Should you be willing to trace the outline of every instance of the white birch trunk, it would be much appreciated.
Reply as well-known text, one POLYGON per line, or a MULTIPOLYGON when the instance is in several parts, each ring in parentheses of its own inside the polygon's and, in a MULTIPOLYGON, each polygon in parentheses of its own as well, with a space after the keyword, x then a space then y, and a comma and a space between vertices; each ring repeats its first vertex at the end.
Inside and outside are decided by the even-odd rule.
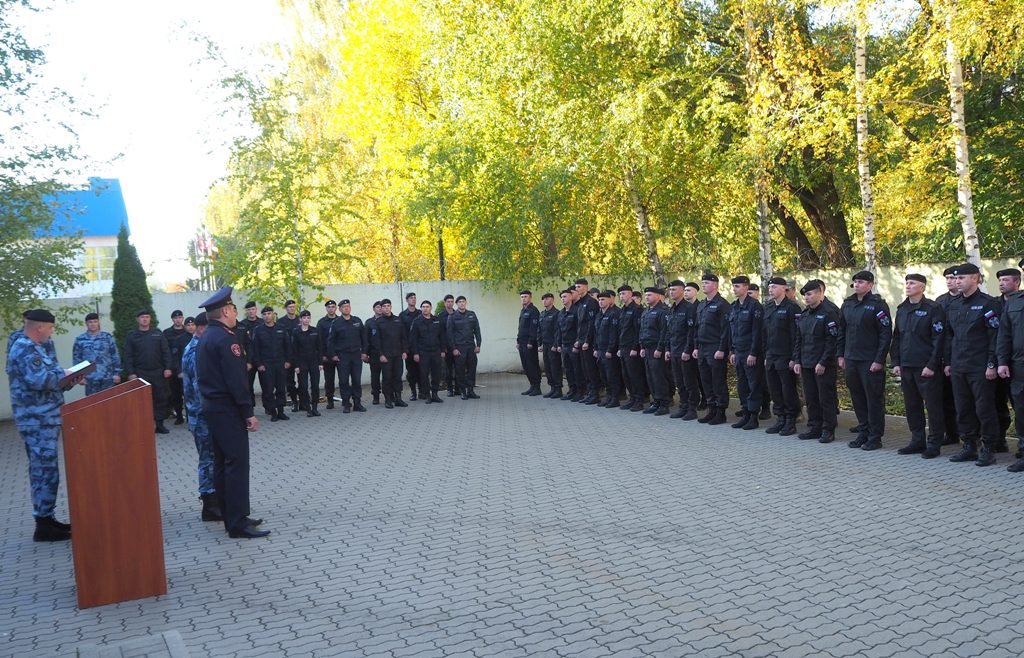
MULTIPOLYGON (((754 174, 754 185, 758 232, 758 244, 759 266, 763 284, 773 275, 769 213, 767 199, 767 167, 762 149, 758 148, 758 153, 755 157, 754 174)), ((754 41, 756 37, 753 18, 749 6, 744 6, 744 28, 747 59, 746 68, 746 84, 748 100, 748 126, 749 138, 757 140, 759 131, 764 122, 760 120, 763 104, 758 100, 757 88, 760 72, 754 50, 754 41)))
POLYGON ((662 287, 667 283, 663 267, 658 253, 656 240, 650 225, 649 215, 646 207, 636 187, 631 168, 627 167, 624 172, 624 182, 635 217, 638 229, 643 239, 649 264, 651 268, 655 284, 662 287))
POLYGON ((964 243, 967 261, 980 266, 980 253, 978 233, 974 219, 968 141, 965 118, 964 103, 964 86, 961 64, 953 38, 956 10, 956 0, 948 0, 945 24, 946 30, 946 58, 948 69, 948 82, 950 98, 951 117, 954 139, 955 162, 957 177, 957 190, 958 212, 964 238, 964 243))
POLYGON ((863 216, 863 230, 866 265, 868 271, 875 272, 877 267, 875 229, 875 214, 868 146, 867 73, 866 39, 868 30, 867 11, 867 0, 857 0, 855 8, 855 67, 857 155, 859 179, 863 216))

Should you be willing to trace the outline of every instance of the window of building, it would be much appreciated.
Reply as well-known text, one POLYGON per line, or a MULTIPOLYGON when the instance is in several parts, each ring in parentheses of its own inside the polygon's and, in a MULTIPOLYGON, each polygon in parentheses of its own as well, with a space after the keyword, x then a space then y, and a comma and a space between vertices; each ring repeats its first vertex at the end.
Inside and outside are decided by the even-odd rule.
POLYGON ((85 247, 82 262, 82 272, 88 282, 103 281, 112 281, 113 277, 114 264, 117 256, 117 246, 104 246, 102 247, 85 247))

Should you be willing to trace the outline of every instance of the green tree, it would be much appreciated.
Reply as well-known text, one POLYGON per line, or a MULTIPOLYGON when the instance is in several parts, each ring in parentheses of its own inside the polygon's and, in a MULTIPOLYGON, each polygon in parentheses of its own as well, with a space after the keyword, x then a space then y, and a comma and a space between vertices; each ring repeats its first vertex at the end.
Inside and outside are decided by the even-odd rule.
MULTIPOLYGON (((137 327, 136 316, 140 310, 152 309, 153 301, 146 279, 146 275, 135 247, 130 243, 127 227, 122 225, 118 235, 118 253, 114 268, 111 307, 111 314, 114 325, 114 334, 120 349, 124 350, 124 341, 129 331, 137 327)), ((154 315, 152 319, 152 327, 158 326, 158 318, 154 315)))

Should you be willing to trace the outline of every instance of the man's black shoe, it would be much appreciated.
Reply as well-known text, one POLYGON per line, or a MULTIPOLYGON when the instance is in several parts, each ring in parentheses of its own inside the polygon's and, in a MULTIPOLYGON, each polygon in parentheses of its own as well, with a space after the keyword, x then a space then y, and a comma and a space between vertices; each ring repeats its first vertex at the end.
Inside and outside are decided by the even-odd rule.
POLYGON ((366 408, 365 408, 358 399, 353 402, 353 411, 358 412, 366 412, 366 408))
POLYGON ((941 456, 941 448, 939 445, 935 445, 929 444, 926 448, 921 454, 922 458, 927 459, 932 459, 941 456))
POLYGON ((698 419, 698 422, 704 424, 710 423, 710 422, 715 416, 717 412, 717 409, 712 408, 707 410, 706 414, 698 419))
POLYGON ((723 408, 718 408, 714 416, 708 421, 707 425, 719 425, 727 423, 726 410, 723 408))
POLYGON ((830 443, 835 441, 835 437, 834 432, 825 430, 821 435, 819 439, 818 437, 818 442, 824 444, 830 443))
POLYGON ((334 407, 334 402, 333 395, 329 396, 326 403, 326 408, 329 409, 333 409, 334 407))
POLYGON ((160 434, 170 434, 169 430, 164 426, 163 422, 161 422, 155 425, 155 433, 160 434))
POLYGON ((949 458, 949 461, 956 463, 961 462, 974 461, 978 459, 978 455, 973 445, 965 443, 958 453, 949 458))
POLYGON ((849 432, 854 434, 858 434, 858 435, 868 428, 859 424, 849 428, 849 432))
POLYGON ((1024 458, 1021 458, 1007 466, 1007 471, 1015 473, 1024 471, 1024 458))
POLYGON ((254 519, 249 517, 243 517, 242 523, 247 526, 254 527, 261 525, 263 522, 263 518, 258 518, 254 519))
POLYGON ((300 406, 298 402, 297 401, 293 401, 292 408, 293 413, 300 411, 300 406))
POLYGON ((530 396, 533 389, 532 385, 531 387, 526 390, 519 393, 523 396, 530 396))
POLYGON ((532 397, 543 396, 542 391, 539 385, 534 385, 530 390, 527 395, 532 397))
POLYGON ((747 423, 753 414, 743 411, 739 421, 732 424, 731 423, 731 427, 735 429, 740 429, 744 427, 747 423))
POLYGON ((244 538, 249 539, 267 537, 271 532, 267 530, 258 530, 251 526, 245 526, 244 528, 236 530, 229 531, 229 538, 244 538))
POLYGON ((860 447, 865 451, 873 451, 882 448, 883 446, 881 439, 874 440, 870 440, 860 447))
MULTIPOLYGON (((408 407, 408 404, 399 397, 394 400, 394 405, 401 408, 408 407)), ((410 399, 414 399, 416 398, 412 398, 410 399)))
POLYGON ((390 399, 386 399, 384 405, 386 409, 394 409, 394 404, 390 399))
POLYGON ((63 524, 58 524, 53 517, 37 517, 35 520, 36 526, 33 537, 33 541, 38 542, 49 542, 66 541, 71 539, 71 535, 70 528, 65 529, 63 524))
POLYGON ((668 407, 664 405, 659 405, 653 415, 658 416, 668 415, 669 411, 668 407))
POLYGON ((468 394, 464 391, 460 396, 462 400, 468 400, 469 398, 468 394))
POLYGON ((799 434, 797 439, 804 440, 819 440, 822 436, 822 431, 819 429, 809 428, 804 432, 799 434))
POLYGON ((682 419, 687 413, 687 408, 681 405, 677 410, 670 415, 670 418, 675 419, 682 419))
POLYGON ((174 425, 182 425, 185 421, 183 417, 181 416, 177 416, 174 422, 174 425))
POLYGON ((443 403, 443 401, 438 395, 436 391, 430 395, 430 396, 428 400, 429 402, 434 403, 443 403))
POLYGON ((927 447, 926 441, 912 440, 911 443, 904 447, 897 450, 897 454, 902 455, 918 454, 923 453, 927 447))
POLYGON ((786 424, 784 417, 779 417, 774 425, 766 428, 765 433, 770 434, 778 434, 786 424))
POLYGON ((305 413, 307 413, 307 417, 315 417, 313 416, 318 415, 320 414, 316 414, 311 410, 310 410, 305 413))
POLYGON ((759 425, 757 414, 751 412, 748 417, 747 422, 739 429, 746 430, 750 430, 757 429, 759 425))
POLYGON ((630 408, 630 412, 641 412, 645 410, 647 405, 645 398, 637 398, 636 400, 630 408))
POLYGON ((691 421, 697 419, 697 414, 695 410, 691 409, 682 417, 682 420, 687 421, 691 421))
POLYGON ((568 389, 560 398, 562 400, 567 401, 571 400, 575 397, 575 393, 572 389, 568 389))
POLYGON ((791 417, 787 417, 785 420, 785 423, 783 427, 779 432, 779 436, 791 436, 796 434, 797 432, 795 420, 791 417))
POLYGON ((653 414, 659 410, 660 406, 656 401, 649 406, 645 409, 643 411, 644 414, 653 414))
POLYGON ((419 399, 416 391, 415 390, 411 391, 411 392, 409 400, 414 402, 418 400, 419 399))
POLYGON ((379 405, 380 401, 380 399, 379 395, 373 395, 372 398, 372 405, 379 405))
POLYGON ((847 444, 849 448, 858 449, 862 448, 868 442, 868 438, 866 434, 860 434, 855 440, 851 441, 847 444))
POLYGON ((605 408, 610 409, 618 409, 621 407, 620 403, 618 399, 611 399, 608 404, 605 405, 605 408))
POLYGON ((996 463, 997 459, 994 451, 985 446, 983 446, 980 451, 977 459, 975 463, 976 466, 983 467, 993 465, 996 463))
POLYGON ((342 412, 345 414, 351 413, 352 408, 351 407, 351 406, 347 404, 343 406, 342 412))
POLYGON ((469 387, 468 391, 468 395, 469 399, 480 399, 480 396, 475 393, 474 387, 469 387))
POLYGON ((283 408, 282 408, 278 410, 278 420, 288 421, 291 418, 285 414, 283 408))
POLYGON ((271 414, 270 418, 270 422, 276 422, 279 420, 278 416, 276 412, 275 412, 271 414))

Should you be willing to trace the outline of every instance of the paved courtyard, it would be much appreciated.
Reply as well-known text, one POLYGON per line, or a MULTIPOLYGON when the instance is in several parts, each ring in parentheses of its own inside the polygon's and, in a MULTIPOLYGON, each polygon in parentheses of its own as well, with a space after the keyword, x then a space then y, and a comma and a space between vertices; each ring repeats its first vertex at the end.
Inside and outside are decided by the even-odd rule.
MULTIPOLYGON (((884 450, 870 453, 847 449, 849 415, 844 413, 839 442, 826 444, 521 396, 523 377, 484 376, 478 402, 444 398, 446 403, 345 415, 339 409, 264 426, 252 438, 253 511, 273 533, 267 540, 229 540, 219 524, 199 521, 193 439, 182 426, 157 439, 169 592, 167 596, 78 611, 69 544, 33 544, 24 448, 10 423, 0 426, 0 650, 2 656, 68 656, 87 645, 111 645, 176 631, 192 656, 862 656, 1021 656, 1024 652, 1023 475, 1006 473, 1007 455, 991 468, 895 454, 906 441, 905 428, 892 428, 884 450)), ((68 515, 63 483, 57 516, 68 515)))

